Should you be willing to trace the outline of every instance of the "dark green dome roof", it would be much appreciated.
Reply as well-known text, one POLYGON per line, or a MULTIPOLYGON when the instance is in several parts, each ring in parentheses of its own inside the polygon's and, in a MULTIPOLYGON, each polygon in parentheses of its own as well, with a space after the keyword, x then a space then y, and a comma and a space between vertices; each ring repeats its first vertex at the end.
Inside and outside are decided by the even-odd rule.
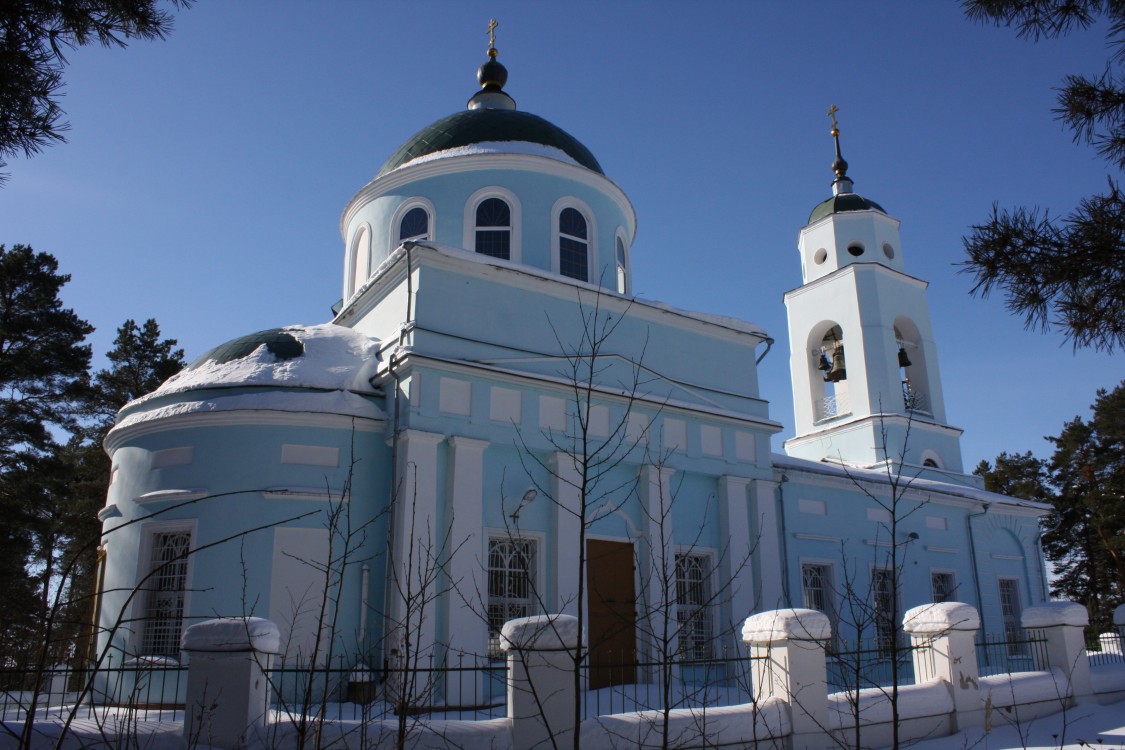
POLYGON ((854 193, 841 193, 822 202, 813 208, 808 221, 809 225, 829 215, 838 213, 855 211, 874 210, 886 214, 885 210, 877 203, 854 193))
POLYGON ((575 138, 550 122, 533 114, 511 109, 491 109, 482 108, 461 111, 440 120, 424 128, 404 143, 380 168, 380 176, 416 158, 441 151, 479 143, 512 141, 533 143, 556 148, 564 152, 582 166, 604 175, 602 168, 591 152, 575 138))
POLYGON ((242 336, 220 345, 208 351, 190 363, 185 369, 190 370, 198 367, 210 360, 222 364, 246 357, 263 345, 279 360, 290 359, 304 355, 304 345, 291 334, 280 328, 273 328, 242 336))

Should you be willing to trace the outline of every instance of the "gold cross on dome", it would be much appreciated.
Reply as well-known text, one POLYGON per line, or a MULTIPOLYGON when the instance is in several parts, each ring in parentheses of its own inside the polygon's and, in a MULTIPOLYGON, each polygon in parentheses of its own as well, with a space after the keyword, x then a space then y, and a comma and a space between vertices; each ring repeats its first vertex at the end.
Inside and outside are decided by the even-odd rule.
POLYGON ((495 48, 495 30, 498 26, 498 22, 494 19, 490 19, 488 24, 489 44, 489 49, 491 50, 495 48))
POLYGON ((831 104, 828 110, 828 114, 832 121, 832 127, 833 131, 838 130, 838 124, 835 116, 838 111, 837 105, 831 104))

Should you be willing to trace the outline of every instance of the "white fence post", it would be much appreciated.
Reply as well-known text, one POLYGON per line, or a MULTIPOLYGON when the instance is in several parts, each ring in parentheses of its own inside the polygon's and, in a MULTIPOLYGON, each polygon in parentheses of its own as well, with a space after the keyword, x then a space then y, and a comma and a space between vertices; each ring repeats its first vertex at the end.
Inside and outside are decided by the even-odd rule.
POLYGON ((968 604, 953 602, 920 605, 907 611, 903 621, 904 631, 911 636, 916 684, 938 679, 948 684, 954 703, 954 731, 983 725, 984 715, 979 682, 980 675, 976 654, 975 636, 981 624, 978 611, 968 604))
POLYGON ((508 675, 508 716, 512 721, 512 745, 515 750, 550 747, 565 747, 573 744, 575 700, 574 664, 575 650, 578 646, 578 619, 572 615, 551 614, 515 619, 504 624, 501 633, 500 648, 507 653, 508 675))
POLYGON ((752 688, 754 701, 758 703, 770 698, 777 698, 789 704, 792 731, 792 750, 818 750, 835 746, 829 734, 827 690, 826 651, 831 635, 831 625, 825 613, 806 609, 786 609, 759 613, 751 616, 744 623, 742 638, 749 646, 754 671, 752 688))
POLYGON ((246 746, 253 732, 264 727, 270 692, 265 670, 272 655, 280 652, 280 635, 276 624, 261 618, 216 618, 190 626, 182 636, 181 649, 189 654, 188 679, 183 733, 190 746, 212 746, 226 750, 246 746))
POLYGON ((1021 616, 1021 624, 1024 628, 1041 631, 1046 639, 1047 656, 1049 667, 1060 669, 1067 677, 1069 684, 1069 695, 1076 702, 1091 699, 1093 692, 1088 657, 1086 653, 1084 631, 1089 622, 1088 613, 1084 606, 1075 602, 1056 601, 1033 606, 1024 610, 1021 616))

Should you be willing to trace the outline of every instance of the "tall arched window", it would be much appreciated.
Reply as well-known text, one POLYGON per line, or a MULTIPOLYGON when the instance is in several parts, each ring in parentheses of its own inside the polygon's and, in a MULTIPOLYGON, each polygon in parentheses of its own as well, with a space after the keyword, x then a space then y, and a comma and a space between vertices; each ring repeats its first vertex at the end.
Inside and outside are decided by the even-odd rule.
POLYGON ((623 239, 619 236, 616 237, 616 271, 617 293, 626 294, 628 290, 628 286, 626 258, 626 253, 623 239))
POLYGON ((497 258, 509 260, 511 255, 511 237, 512 227, 510 206, 503 200, 495 197, 485 199, 476 208, 475 252, 497 258))
POLYGON ((568 206, 562 210, 559 216, 559 271, 564 276, 584 281, 588 281, 588 270, 589 260, 587 230, 587 221, 578 210, 568 206))
POLYGON ((400 243, 411 240, 429 239, 429 216, 426 210, 419 205, 405 212, 400 222, 398 239, 400 243))
POLYGON ((370 231, 365 224, 358 233, 353 243, 353 261, 351 287, 346 290, 345 298, 349 296, 361 287, 367 280, 370 268, 370 231))

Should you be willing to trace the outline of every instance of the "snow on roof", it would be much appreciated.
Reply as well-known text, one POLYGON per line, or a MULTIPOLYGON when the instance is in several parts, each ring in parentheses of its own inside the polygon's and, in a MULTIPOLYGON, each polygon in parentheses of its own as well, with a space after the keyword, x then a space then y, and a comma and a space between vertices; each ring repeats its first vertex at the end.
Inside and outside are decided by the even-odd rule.
POLYGON ((277 355, 264 343, 243 355, 230 358, 229 347, 217 347, 162 384, 157 390, 130 403, 121 410, 115 429, 181 415, 240 410, 333 414, 368 419, 384 419, 385 415, 378 405, 364 396, 376 392, 369 382, 377 367, 379 342, 351 329, 331 324, 288 326, 280 330, 300 343, 300 349, 277 355), (209 358, 214 353, 226 362, 209 358))
POLYGON ((519 154, 546 157, 576 166, 583 166, 561 149, 543 144, 521 141, 495 141, 477 143, 446 149, 422 155, 395 168, 392 172, 409 167, 436 160, 462 156, 492 154, 519 154))
POLYGON ((131 406, 172 394, 196 390, 234 386, 275 386, 363 392, 374 392, 369 381, 376 371, 379 342, 352 329, 332 324, 307 326, 295 325, 281 329, 303 344, 303 355, 285 358, 276 357, 264 344, 245 356, 222 362, 208 360, 187 368, 169 379, 151 394, 133 402, 131 406))

